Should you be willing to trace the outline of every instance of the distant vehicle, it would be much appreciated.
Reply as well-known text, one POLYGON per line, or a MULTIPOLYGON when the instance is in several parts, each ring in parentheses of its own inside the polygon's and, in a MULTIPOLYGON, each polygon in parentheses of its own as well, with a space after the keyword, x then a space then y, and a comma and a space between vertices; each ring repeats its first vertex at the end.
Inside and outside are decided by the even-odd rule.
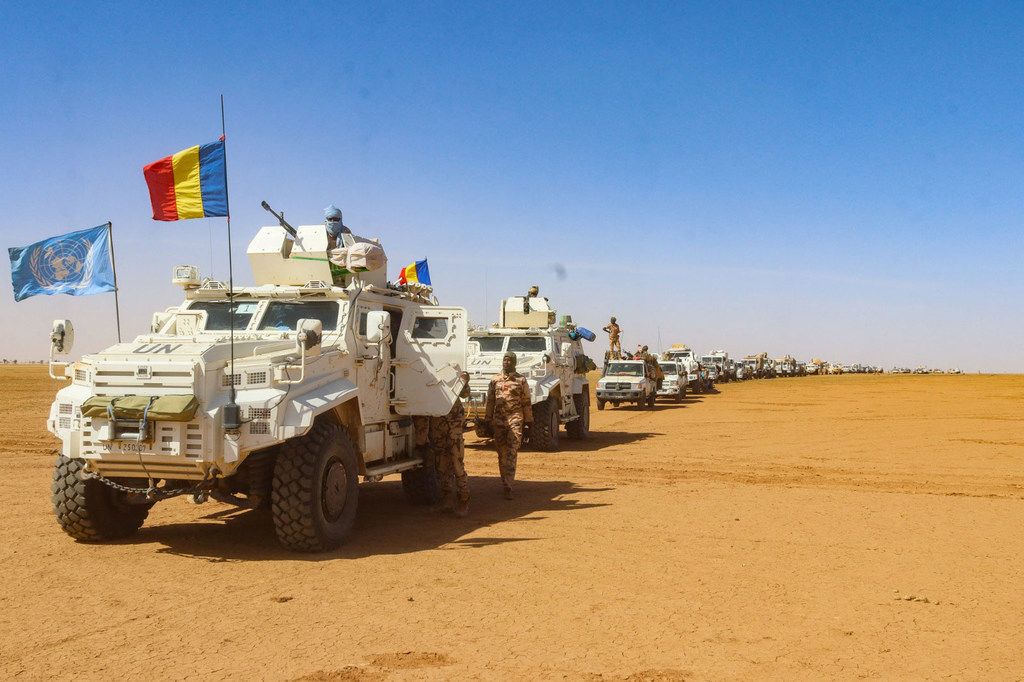
POLYGON ((704 371, 704 375, 708 381, 715 382, 721 380, 721 373, 720 360, 717 356, 710 355, 705 355, 700 358, 700 363, 704 371))
POLYGON ((660 389, 657 390, 657 397, 671 398, 676 402, 681 402, 685 395, 688 382, 687 378, 686 369, 679 360, 661 360, 659 364, 662 370, 664 377, 660 389))
POLYGON ((703 393, 705 390, 705 384, 701 372, 701 364, 692 350, 683 344, 674 344, 667 351, 662 354, 662 359, 673 360, 679 360, 683 365, 686 370, 688 390, 692 393, 703 393))
POLYGON ((711 350, 706 357, 710 356, 715 359, 718 367, 718 376, 720 381, 725 382, 735 378, 733 364, 727 352, 723 350, 711 350))
POLYGON ((598 410, 603 410, 607 402, 617 407, 624 402, 633 402, 640 408, 653 408, 657 397, 656 381, 648 375, 645 362, 641 360, 613 360, 605 366, 604 373, 598 383, 596 393, 598 410))
POLYGON ((948 370, 948 374, 963 374, 962 370, 958 367, 954 367, 956 368, 951 368, 948 370))

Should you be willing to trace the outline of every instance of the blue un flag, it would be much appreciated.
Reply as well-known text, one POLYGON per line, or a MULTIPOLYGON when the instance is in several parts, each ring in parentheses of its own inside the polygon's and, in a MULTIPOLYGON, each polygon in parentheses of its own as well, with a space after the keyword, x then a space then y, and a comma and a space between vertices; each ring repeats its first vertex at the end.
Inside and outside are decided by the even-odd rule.
POLYGON ((115 281, 110 248, 110 227, 106 224, 91 229, 74 232, 52 238, 24 247, 9 248, 14 295, 16 302, 35 295, 67 294, 79 296, 115 291, 115 281))

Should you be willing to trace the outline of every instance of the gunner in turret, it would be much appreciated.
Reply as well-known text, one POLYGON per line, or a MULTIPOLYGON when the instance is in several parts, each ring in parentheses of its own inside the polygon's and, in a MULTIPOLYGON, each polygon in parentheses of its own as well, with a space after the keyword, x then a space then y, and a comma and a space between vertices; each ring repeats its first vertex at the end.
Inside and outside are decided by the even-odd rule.
POLYGON ((324 209, 325 225, 328 235, 331 248, 340 245, 341 241, 340 234, 351 234, 350 230, 342 222, 342 211, 332 204, 324 209))

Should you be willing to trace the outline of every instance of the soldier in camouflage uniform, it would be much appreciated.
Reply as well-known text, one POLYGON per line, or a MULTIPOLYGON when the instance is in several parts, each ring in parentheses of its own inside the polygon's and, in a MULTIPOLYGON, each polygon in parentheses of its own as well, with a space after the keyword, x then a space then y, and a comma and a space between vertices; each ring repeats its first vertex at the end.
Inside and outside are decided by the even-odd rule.
POLYGON ((611 359, 619 359, 622 354, 620 339, 621 330, 616 321, 616 317, 611 317, 609 325, 604 326, 602 330, 609 334, 609 339, 611 359))
POLYGON ((640 352, 640 357, 644 362, 648 376, 656 382, 657 389, 661 390, 664 378, 664 374, 656 357, 650 354, 648 350, 648 345, 643 345, 640 352))
POLYGON ((522 442, 524 425, 532 425, 533 417, 529 388, 525 378, 515 371, 517 359, 515 353, 510 351, 505 353, 502 364, 502 371, 494 376, 489 383, 484 417, 491 426, 499 461, 499 468, 506 499, 512 499, 512 486, 515 476, 518 451, 522 442))
MULTIPOLYGON (((439 478, 442 503, 441 512, 454 512, 460 518, 467 516, 469 499, 468 480, 464 465, 464 448, 463 431, 465 419, 465 410, 461 400, 457 399, 450 412, 445 416, 431 418, 430 438, 435 464, 439 478)), ((462 382, 461 398, 469 397, 469 375, 462 371, 458 379, 462 382)))

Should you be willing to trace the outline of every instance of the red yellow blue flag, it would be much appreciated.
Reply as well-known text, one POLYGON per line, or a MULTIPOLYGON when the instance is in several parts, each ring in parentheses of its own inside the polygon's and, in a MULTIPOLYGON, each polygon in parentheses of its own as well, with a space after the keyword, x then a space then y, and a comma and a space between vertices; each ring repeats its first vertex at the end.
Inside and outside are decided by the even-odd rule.
POLYGON ((418 283, 426 285, 431 285, 428 264, 426 259, 413 263, 403 268, 399 275, 398 280, 398 284, 414 283, 418 283))
POLYGON ((222 139, 215 142, 192 147, 144 166, 143 172, 150 192, 154 220, 168 221, 229 215, 228 210, 225 147, 225 143, 222 139))

